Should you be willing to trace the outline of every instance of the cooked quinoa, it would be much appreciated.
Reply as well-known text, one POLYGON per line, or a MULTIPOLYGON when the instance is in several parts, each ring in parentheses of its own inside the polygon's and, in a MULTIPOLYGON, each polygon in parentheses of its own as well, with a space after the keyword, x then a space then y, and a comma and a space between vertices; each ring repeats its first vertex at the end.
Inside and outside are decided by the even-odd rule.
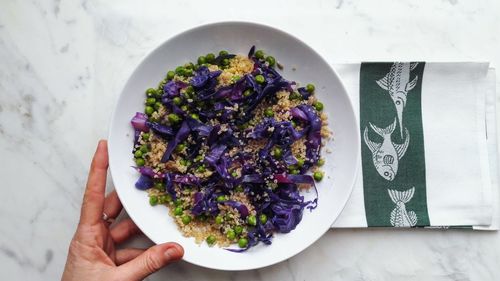
POLYGON ((218 56, 211 54, 199 57, 196 64, 188 63, 169 72, 157 88, 151 88, 146 91, 145 113, 137 113, 131 122, 136 131, 133 152, 137 168, 141 175, 135 187, 148 191, 150 205, 167 205, 169 213, 185 236, 194 238, 196 242, 226 247, 236 244, 244 251, 260 242, 270 245, 273 232, 290 232, 300 221, 304 208, 315 209, 318 199, 305 202, 298 190, 314 187, 314 182, 322 179, 323 173, 320 169, 324 162, 320 155, 321 143, 330 137, 326 115, 323 111, 323 105, 315 96, 315 88, 311 83, 301 88, 294 82, 286 81, 274 68, 277 64, 275 59, 252 47, 248 56, 233 55, 221 50, 218 56))

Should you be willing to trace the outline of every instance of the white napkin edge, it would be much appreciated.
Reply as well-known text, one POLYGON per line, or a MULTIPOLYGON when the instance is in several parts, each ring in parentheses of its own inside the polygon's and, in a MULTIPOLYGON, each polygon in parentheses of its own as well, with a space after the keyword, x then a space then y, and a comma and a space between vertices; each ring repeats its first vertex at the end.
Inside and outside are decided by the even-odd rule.
POLYGON ((491 224, 485 226, 481 225, 477 226, 473 226, 473 230, 498 230, 500 221, 500 195, 498 183, 499 183, 498 160, 497 128, 496 111, 496 99, 497 95, 496 90, 496 70, 493 68, 489 68, 487 75, 487 81, 492 84, 488 86, 485 93, 485 109, 486 127, 489 168, 491 183, 491 195, 493 200, 492 204, 493 210, 493 215, 491 224))

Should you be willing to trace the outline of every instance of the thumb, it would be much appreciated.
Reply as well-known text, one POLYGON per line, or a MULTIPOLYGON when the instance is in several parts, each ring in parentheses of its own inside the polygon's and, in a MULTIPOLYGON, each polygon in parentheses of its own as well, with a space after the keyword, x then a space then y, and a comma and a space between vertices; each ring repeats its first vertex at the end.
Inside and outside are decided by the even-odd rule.
POLYGON ((165 266, 182 258, 184 251, 180 245, 176 243, 167 243, 156 245, 148 249, 143 253, 134 259, 124 264, 119 267, 119 273, 123 276, 123 280, 141 280, 165 266))

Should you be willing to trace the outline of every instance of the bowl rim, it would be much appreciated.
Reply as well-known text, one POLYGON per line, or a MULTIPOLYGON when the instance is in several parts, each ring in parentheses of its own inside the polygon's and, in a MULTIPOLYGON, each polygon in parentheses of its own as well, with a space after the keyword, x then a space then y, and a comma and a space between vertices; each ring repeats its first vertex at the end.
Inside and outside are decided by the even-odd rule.
MULTIPOLYGON (((265 28, 292 38, 302 44, 323 61, 327 66, 337 77, 340 83, 341 88, 347 96, 347 100, 350 111, 355 113, 352 100, 339 74, 325 58, 313 48, 303 41, 294 35, 271 25, 253 21, 237 20, 229 20, 227 21, 213 21, 188 27, 166 38, 160 44, 148 51, 132 69, 124 83, 115 102, 115 106, 122 99, 122 95, 131 79, 133 78, 141 65, 157 51, 163 48, 163 46, 174 40, 185 33, 209 27, 214 27, 228 25, 235 25, 254 26, 260 28, 265 28)), ((244 271, 268 267, 286 260, 295 256, 311 246, 315 243, 328 231, 344 210, 353 192, 356 179, 358 173, 359 165, 356 165, 353 172, 353 176, 348 186, 350 189, 336 217, 332 219, 330 226, 323 231, 313 242, 303 248, 299 248, 293 252, 288 258, 277 259, 271 263, 264 266, 248 266, 240 268, 209 267, 192 260, 187 259, 183 255, 182 260, 194 265, 210 269, 226 271, 244 271)), ((114 106, 108 128, 108 143, 112 143, 112 131, 111 129, 117 115, 118 107, 114 106)), ((360 158, 360 135, 355 133, 355 142, 356 148, 355 163, 358 163, 360 158)), ((129 216, 135 223, 135 215, 128 211, 126 204, 121 204, 129 216)), ((156 244, 160 244, 157 240, 153 238, 141 230, 147 238, 156 244)), ((114 189, 116 190, 114 182, 112 170, 110 164, 109 171, 114 189)), ((359 122, 357 115, 353 114, 356 127, 359 122)), ((110 156, 113 149, 110 145, 108 148, 110 156)), ((116 191, 121 202, 120 192, 116 191)))

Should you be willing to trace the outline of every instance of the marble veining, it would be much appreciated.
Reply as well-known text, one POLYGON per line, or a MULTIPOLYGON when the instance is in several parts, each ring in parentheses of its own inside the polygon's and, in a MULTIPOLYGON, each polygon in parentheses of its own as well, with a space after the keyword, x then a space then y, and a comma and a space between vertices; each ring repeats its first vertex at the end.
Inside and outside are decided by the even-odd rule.
MULTIPOLYGON (((500 60, 500 2, 492 0, 472 1, 448 0, 437 1, 343 0, 288 0, 239 2, 226 0, 220 1, 137 1, 79 0, 73 1, 13 0, 2 2, 0 13, 0 156, 1 199, 0 210, 0 272, 10 280, 56 280, 60 278, 66 257, 68 244, 76 226, 90 159, 98 139, 106 137, 110 116, 119 93, 130 73, 147 52, 172 35, 199 24, 223 20, 255 21, 272 25, 290 32, 307 42, 332 63, 372 60, 491 61, 493 67, 498 67, 500 60)), ((473 232, 458 230, 410 230, 331 230, 312 246, 291 259, 263 269, 243 272, 219 272, 181 262, 164 269, 146 280, 495 280, 500 273, 500 234, 493 232, 473 232)), ((145 237, 139 237, 128 244, 139 247, 152 245, 145 237)))

